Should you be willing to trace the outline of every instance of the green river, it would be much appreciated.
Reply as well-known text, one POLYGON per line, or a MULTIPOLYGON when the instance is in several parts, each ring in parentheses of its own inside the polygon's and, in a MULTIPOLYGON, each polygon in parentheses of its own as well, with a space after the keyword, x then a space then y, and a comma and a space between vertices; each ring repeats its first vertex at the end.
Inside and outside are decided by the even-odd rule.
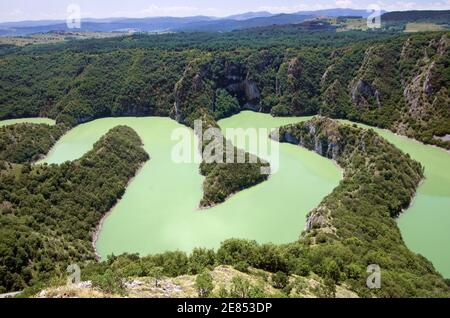
MULTIPOLYGON (((190 251, 195 247, 215 248, 225 239, 233 237, 252 239, 262 242, 284 243, 296 240, 304 227, 307 213, 321 202, 322 198, 336 187, 343 174, 332 162, 312 152, 291 144, 280 144, 279 168, 266 182, 232 196, 224 203, 208 210, 199 210, 198 205, 201 198, 203 177, 198 173, 198 163, 175 163, 171 158, 172 147, 179 142, 171 139, 172 130, 184 127, 169 118, 148 117, 143 118, 108 118, 96 120, 76 127, 61 138, 42 162, 58 163, 79 158, 90 149, 99 138, 116 125, 127 125, 135 129, 142 139, 146 150, 151 158, 139 172, 129 185, 122 199, 104 220, 96 244, 98 253, 104 258, 111 253, 136 252, 142 255, 170 250, 190 251)), ((435 147, 428 146, 385 130, 375 129, 381 135, 424 165, 426 179, 420 187, 412 205, 399 219, 398 223, 405 241, 409 248, 427 257, 444 276, 450 277, 450 251, 448 247, 450 240, 450 153, 435 147)), ((220 128, 272 128, 291 123, 307 120, 307 117, 274 118, 269 115, 245 111, 219 122, 220 128)), ((0 123, 11 124, 16 121, 5 121, 0 123)), ((194 140, 193 134, 189 129, 190 139, 194 140)))

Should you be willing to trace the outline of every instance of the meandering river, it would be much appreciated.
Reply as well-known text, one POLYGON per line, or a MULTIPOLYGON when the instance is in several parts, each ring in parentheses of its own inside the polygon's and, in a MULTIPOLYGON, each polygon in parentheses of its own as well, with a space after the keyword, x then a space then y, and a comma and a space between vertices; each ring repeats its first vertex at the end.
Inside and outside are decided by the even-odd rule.
MULTIPOLYGON (((332 162, 313 153, 295 146, 286 144, 280 145, 280 169, 266 182, 233 196, 223 204, 207 210, 199 210, 198 206, 201 199, 203 178, 199 173, 197 163, 177 164, 171 158, 172 147, 179 142, 170 138, 175 128, 187 129, 169 118, 151 118, 107 118, 80 125, 68 132, 53 148, 44 161, 48 163, 58 163, 79 158, 91 148, 94 142, 116 125, 127 125, 135 129, 143 141, 145 150, 149 153, 151 158, 144 166, 130 184, 124 196, 104 221, 96 246, 100 256, 105 257, 113 253, 117 255, 124 252, 138 252, 142 255, 170 250, 190 251, 195 247, 215 248, 224 240, 231 237, 254 239, 260 242, 286 243, 297 239, 304 226, 306 213, 318 205, 324 196, 331 192, 341 178, 341 173, 332 162)), ((270 128, 301 120, 300 118, 272 118, 262 114, 250 121, 238 123, 241 128, 254 126, 270 128)), ((235 126, 237 117, 220 122, 223 128, 235 126)))
MULTIPOLYGON (((321 202, 322 198, 336 187, 343 173, 330 161, 312 152, 291 144, 280 144, 279 169, 266 182, 236 194, 224 203, 208 210, 198 210, 198 204, 202 196, 203 177, 199 175, 197 163, 176 164, 171 158, 172 148, 179 141, 170 139, 174 129, 184 127, 169 118, 148 117, 143 118, 108 118, 96 120, 76 127, 61 138, 42 162, 58 163, 79 158, 92 148, 93 144, 110 129, 117 125, 127 125, 136 130, 142 139, 146 150, 151 157, 128 187, 124 196, 104 221, 96 245, 97 250, 103 258, 112 253, 135 252, 142 255, 170 250, 190 251, 195 247, 215 248, 225 239, 232 237, 254 239, 260 242, 287 243, 297 239, 304 227, 307 213, 321 202)), ((450 153, 435 147, 428 146, 385 130, 375 129, 381 135, 424 165, 426 179, 419 189, 413 204, 398 220, 403 237, 409 248, 427 257, 444 276, 450 277, 450 172, 450 153)), ((219 122, 220 128, 275 128, 286 124, 304 121, 307 117, 274 118, 269 115, 245 111, 219 122)))

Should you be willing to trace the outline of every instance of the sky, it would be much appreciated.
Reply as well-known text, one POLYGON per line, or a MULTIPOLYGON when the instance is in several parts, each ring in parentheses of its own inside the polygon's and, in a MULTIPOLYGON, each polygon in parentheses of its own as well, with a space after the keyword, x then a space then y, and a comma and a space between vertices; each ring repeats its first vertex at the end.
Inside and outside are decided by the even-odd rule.
POLYGON ((187 16, 202 15, 222 17, 233 14, 251 11, 268 11, 274 13, 289 13, 308 10, 317 10, 329 8, 348 8, 367 9, 373 4, 380 6, 382 10, 390 11, 401 10, 411 10, 432 9, 437 10, 450 9, 450 0, 408 0, 404 1, 396 0, 275 0, 156 0, 0 0, 0 22, 31 20, 42 20, 67 19, 69 5, 74 4, 80 8, 82 18, 132 17, 173 16, 178 17, 187 16))

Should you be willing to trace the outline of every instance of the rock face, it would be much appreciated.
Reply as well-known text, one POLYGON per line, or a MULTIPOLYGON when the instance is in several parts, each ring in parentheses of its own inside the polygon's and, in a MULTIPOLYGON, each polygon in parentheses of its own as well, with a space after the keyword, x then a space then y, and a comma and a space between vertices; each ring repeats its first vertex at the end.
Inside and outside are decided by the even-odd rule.
POLYGON ((435 139, 438 139, 445 142, 450 142, 450 134, 447 134, 443 136, 434 136, 435 139))
POLYGON ((283 140, 287 142, 292 144, 299 145, 300 141, 298 138, 294 137, 291 133, 287 132, 286 132, 283 137, 283 140))
MULTIPOLYGON (((404 85, 403 95, 406 108, 406 112, 402 114, 401 118, 396 124, 397 132, 412 137, 416 137, 417 131, 429 130, 429 120, 440 123, 449 120, 444 117, 448 115, 448 109, 450 102, 447 86, 441 75, 450 55, 448 50, 449 42, 447 35, 443 35, 438 41, 430 40, 427 47, 423 50, 412 73, 414 76, 410 79, 407 78, 403 79, 404 85), (411 123, 414 123, 414 127, 411 127, 411 123)), ((408 46, 404 46, 402 53, 402 59, 408 60, 409 56, 417 53, 417 48, 410 43, 408 46)), ((433 139, 448 142, 446 139, 433 139)))
POLYGON ((253 81, 246 79, 240 82, 227 85, 227 90, 240 97, 240 99, 244 101, 243 108, 255 111, 259 111, 260 109, 259 105, 261 96, 257 84, 253 81))
POLYGON ((309 215, 306 222, 305 229, 306 231, 310 231, 315 228, 323 228, 326 224, 326 219, 324 216, 317 214, 319 213, 315 213, 310 215, 309 215))
POLYGON ((330 126, 327 128, 329 136, 325 137, 325 132, 317 133, 317 126, 315 122, 311 121, 304 123, 304 128, 308 134, 305 135, 296 133, 295 129, 291 129, 287 128, 282 131, 280 135, 280 141, 298 145, 314 151, 319 154, 330 159, 337 160, 340 153, 339 140, 340 139, 336 125, 338 124, 332 120, 322 119, 330 126))
POLYGON ((254 81, 244 80, 243 84, 246 98, 251 103, 258 103, 260 99, 260 92, 255 82, 254 81))
POLYGON ((287 72, 288 76, 295 78, 299 77, 302 71, 302 66, 301 61, 299 57, 294 57, 296 58, 292 58, 288 63, 287 68, 287 72))
POLYGON ((381 108, 380 93, 372 84, 367 83, 364 79, 358 79, 355 83, 351 84, 351 95, 352 101, 359 107, 371 108, 371 102, 369 101, 369 97, 375 99, 375 103, 376 107, 381 108))
POLYGON ((218 74, 213 71, 211 66, 212 61, 200 63, 197 61, 190 63, 186 68, 182 76, 175 86, 174 91, 174 102, 172 114, 177 121, 184 123, 187 116, 194 111, 196 107, 201 107, 211 109, 215 109, 215 90, 219 88, 225 89, 239 100, 242 108, 257 111, 261 110, 260 104, 261 94, 256 82, 254 80, 248 79, 243 66, 229 61, 223 61, 223 70, 218 74), (193 109, 188 112, 187 109, 193 109))
POLYGON ((349 87, 351 100, 354 105, 358 108, 369 109, 380 108, 382 107, 379 76, 383 74, 387 74, 390 76, 394 76, 392 75, 388 65, 390 61, 380 62, 379 61, 385 53, 383 47, 378 46, 368 47, 365 53, 363 61, 356 75, 350 83, 349 87))

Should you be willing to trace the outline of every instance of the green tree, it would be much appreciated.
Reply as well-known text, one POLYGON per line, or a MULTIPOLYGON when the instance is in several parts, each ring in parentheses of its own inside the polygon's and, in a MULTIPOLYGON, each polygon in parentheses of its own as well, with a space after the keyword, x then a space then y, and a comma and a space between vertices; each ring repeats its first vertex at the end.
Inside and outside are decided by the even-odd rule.
POLYGON ((240 262, 245 262, 250 266, 255 265, 248 262, 255 262, 257 258, 257 245, 256 241, 245 240, 235 239, 230 239, 223 242, 222 243, 217 253, 217 259, 219 263, 234 266, 240 262))
POLYGON ((160 287, 160 283, 163 277, 164 270, 162 267, 156 266, 158 267, 154 267, 150 272, 150 275, 154 278, 155 286, 156 287, 160 287))
POLYGON ((205 298, 209 297, 212 292, 214 288, 213 279, 211 274, 207 271, 206 271, 202 273, 198 275, 197 275, 195 283, 196 288, 198 292, 199 297, 204 298, 205 298))
POLYGON ((222 89, 218 89, 216 92, 216 101, 214 113, 214 118, 217 119, 228 117, 240 111, 240 106, 238 100, 234 97, 229 94, 226 90, 222 89))
POLYGON ((323 288, 323 292, 321 296, 325 298, 335 298, 336 296, 336 284, 334 280, 330 278, 326 278, 324 282, 323 288))
POLYGON ((93 280, 93 285, 103 291, 108 293, 124 295, 126 292, 123 275, 116 271, 112 269, 107 269, 105 273, 101 275, 96 276, 93 280))
POLYGON ((198 248, 194 248, 189 258, 189 272, 192 274, 196 274, 200 273, 207 268, 210 269, 214 266, 215 260, 215 253, 213 249, 198 248))
POLYGON ((248 280, 239 276, 236 276, 232 278, 232 284, 230 293, 231 297, 236 298, 248 298, 250 293, 251 288, 250 283, 248 280))
POLYGON ((336 283, 338 283, 341 275, 339 267, 336 262, 335 260, 328 260, 326 264, 325 265, 325 276, 330 279, 331 279, 336 283))
POLYGON ((284 289, 287 285, 289 282, 289 278, 287 274, 283 272, 279 271, 273 275, 272 278, 272 286, 278 289, 284 289))

